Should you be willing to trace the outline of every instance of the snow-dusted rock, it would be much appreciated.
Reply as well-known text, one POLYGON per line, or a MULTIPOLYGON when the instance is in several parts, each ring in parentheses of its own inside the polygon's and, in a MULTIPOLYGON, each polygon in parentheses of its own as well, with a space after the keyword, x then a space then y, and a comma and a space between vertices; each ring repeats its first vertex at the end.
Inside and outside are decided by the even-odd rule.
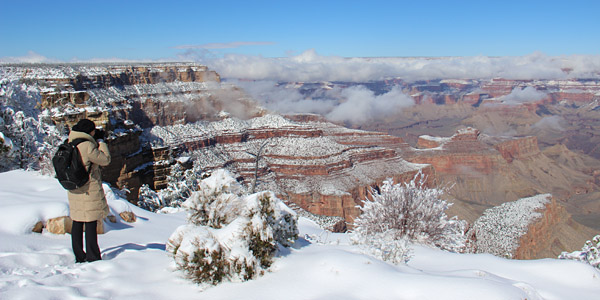
POLYGON ((137 217, 136 216, 133 212, 129 211, 124 211, 120 213, 119 214, 119 215, 125 222, 130 223, 136 222, 137 217))
POLYGON ((501 205, 486 210, 483 214, 473 225, 471 232, 475 237, 475 249, 477 253, 489 253, 503 257, 513 258, 520 245, 521 238, 527 234, 531 225, 543 216, 542 212, 547 204, 551 202, 552 197, 549 193, 526 198, 512 202, 508 202, 501 205))
POLYGON ((71 233, 72 224, 72 220, 70 217, 66 216, 62 216, 62 217, 53 218, 48 220, 46 226, 47 231, 56 234, 62 234, 71 233))

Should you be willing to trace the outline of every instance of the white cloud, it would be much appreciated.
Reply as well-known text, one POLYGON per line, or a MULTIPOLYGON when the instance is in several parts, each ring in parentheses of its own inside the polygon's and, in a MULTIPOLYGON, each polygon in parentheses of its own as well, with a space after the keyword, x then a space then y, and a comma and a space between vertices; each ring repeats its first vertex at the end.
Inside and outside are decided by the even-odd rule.
MULTIPOLYGON (((207 57, 206 52, 194 57, 218 72, 224 78, 251 79, 244 88, 266 107, 282 113, 305 112, 322 114, 331 120, 353 123, 361 123, 377 118, 383 118, 403 108, 414 104, 413 100, 396 88, 384 95, 376 96, 365 87, 352 87, 337 91, 337 96, 333 91, 324 97, 316 97, 304 95, 297 91, 276 86, 275 82, 310 82, 339 81, 360 83, 391 78, 401 78, 407 81, 443 79, 486 79, 495 78, 518 79, 562 79, 572 77, 591 77, 600 78, 600 56, 567 56, 553 57, 538 53, 517 57, 495 57, 479 56, 475 57, 409 58, 347 58, 335 56, 322 56, 312 49, 298 55, 280 58, 268 58, 257 56, 230 54, 220 57, 207 57)), ((501 99, 505 104, 511 105, 542 100, 547 94, 532 87, 522 89, 518 88, 501 99)), ((187 55, 194 55, 194 50, 188 50, 187 55)))
POLYGON ((33 51, 28 51, 28 52, 25 56, 13 57, 0 57, 0 63, 32 63, 30 64, 39 63, 57 63, 61 62, 60 60, 48 58, 33 51))
MULTIPOLYGON (((269 45, 273 42, 247 42, 239 41, 228 43, 215 43, 199 45, 181 45, 173 48, 185 50, 172 58, 149 60, 136 60, 115 58, 71 59, 70 62, 141 62, 196 61, 207 65, 218 72, 224 78, 234 78, 258 80, 287 81, 338 81, 363 82, 393 78, 401 78, 407 81, 439 79, 484 79, 495 78, 518 79, 559 79, 576 77, 581 78, 600 78, 600 55, 548 56, 538 52, 526 56, 508 57, 490 57, 486 56, 429 58, 425 57, 399 58, 347 58, 336 56, 320 56, 313 48, 295 56, 276 58, 236 54, 227 54, 222 56, 210 51, 216 49, 228 49, 246 46, 269 45)), ((0 57, 0 63, 57 63, 64 62, 57 59, 48 58, 30 50, 27 55, 19 57, 0 57)))
POLYGON ((242 88, 262 105, 268 109, 281 113, 311 113, 320 114, 333 121, 359 124, 376 119, 394 115, 404 108, 414 105, 414 100, 402 92, 401 87, 395 86, 388 93, 377 95, 372 91, 362 85, 343 88, 335 87, 331 90, 319 89, 307 95, 303 94, 295 87, 288 87, 284 85, 279 85, 273 81, 235 81, 231 82, 242 88))
POLYGON ((510 105, 515 105, 534 102, 544 99, 548 95, 545 93, 537 90, 536 88, 530 86, 523 89, 518 87, 514 88, 510 94, 500 97, 498 100, 502 101, 503 104, 510 105))
POLYGON ((543 129, 547 129, 557 131, 564 131, 565 129, 563 125, 564 124, 566 123, 565 119, 560 116, 547 116, 536 122, 533 126, 534 128, 543 129))
POLYGON ((412 58, 346 58, 335 56, 320 56, 312 49, 304 52, 299 55, 281 58, 271 58, 234 54, 229 54, 222 57, 202 58, 201 62, 208 65, 227 78, 238 78, 258 80, 301 81, 339 81, 362 82, 392 78, 402 78, 408 81, 435 79, 487 79, 492 78, 521 79, 559 79, 571 77, 600 77, 600 55, 580 55, 552 57, 539 53, 516 57, 496 57, 478 56, 474 57, 412 58))
POLYGON ((232 83, 242 88, 256 100, 260 102, 267 109, 281 113, 308 113, 325 114, 331 111, 338 102, 334 97, 327 97, 327 95, 319 95, 318 99, 312 98, 318 95, 302 95, 298 89, 278 85, 276 81, 239 81, 233 80, 232 83))
POLYGON ((400 88, 397 86, 387 93, 380 95, 376 95, 370 90, 363 86, 356 86, 342 90, 342 96, 345 100, 339 105, 334 107, 326 116, 329 120, 347 122, 355 124, 360 124, 369 121, 387 117, 398 113, 403 108, 414 105, 414 100, 410 97, 402 92, 400 88))

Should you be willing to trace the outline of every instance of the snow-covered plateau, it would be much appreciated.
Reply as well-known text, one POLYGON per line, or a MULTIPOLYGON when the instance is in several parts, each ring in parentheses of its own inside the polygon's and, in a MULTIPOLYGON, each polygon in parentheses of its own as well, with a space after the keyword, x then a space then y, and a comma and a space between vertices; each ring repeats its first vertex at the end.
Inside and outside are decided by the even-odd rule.
POLYGON ((522 261, 505 259, 486 254, 458 254, 415 245, 412 257, 408 264, 393 265, 363 254, 357 246, 350 244, 348 234, 335 234, 323 230, 306 218, 299 218, 300 237, 291 248, 282 250, 267 273, 257 279, 245 282, 228 282, 215 286, 198 286, 185 279, 165 250, 166 241, 178 226, 185 224, 185 214, 181 212, 172 214, 155 214, 131 205, 108 190, 107 196, 111 210, 115 214, 129 209, 137 215, 137 222, 126 223, 119 219, 116 223, 105 222, 106 233, 98 237, 104 260, 91 263, 76 264, 71 249, 70 235, 55 235, 44 230, 41 234, 30 232, 31 226, 37 221, 57 217, 67 211, 67 195, 55 179, 32 172, 18 170, 0 173, 0 299, 263 299, 597 299, 600 294, 600 271, 586 264, 570 260, 549 259, 522 261))

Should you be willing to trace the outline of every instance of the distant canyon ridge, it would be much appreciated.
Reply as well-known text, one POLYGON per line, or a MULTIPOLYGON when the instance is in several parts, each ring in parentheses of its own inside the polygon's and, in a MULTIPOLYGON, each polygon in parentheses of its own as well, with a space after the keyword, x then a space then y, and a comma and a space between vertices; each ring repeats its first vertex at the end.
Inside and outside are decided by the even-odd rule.
POLYGON ((257 189, 271 189, 291 205, 314 214, 339 218, 336 230, 347 229, 359 212, 357 207, 368 195, 368 190, 389 177, 402 183, 421 173, 428 177, 428 184, 449 187, 449 201, 455 203, 449 213, 474 224, 488 209, 540 194, 552 194, 552 199, 541 212, 543 217, 532 223, 530 233, 522 235, 521 247, 514 252, 516 258, 554 257, 561 251, 575 251, 600 228, 600 79, 540 80, 507 80, 503 79, 410 81, 398 79, 360 83, 325 82, 311 83, 279 83, 304 95, 312 95, 316 92, 361 85, 380 95, 396 88, 412 99, 415 104, 361 124, 331 123, 318 114, 279 114, 267 109, 238 86, 223 81, 215 71, 193 63, 167 63, 163 64, 30 65, 3 65, 1 74, 5 99, 19 94, 23 101, 34 101, 37 109, 51 111, 54 122, 71 125, 83 118, 88 118, 113 133, 108 141, 114 161, 104 171, 104 179, 119 188, 128 188, 129 200, 136 203, 138 187, 148 183, 154 190, 164 187, 169 168, 181 156, 190 157, 204 169, 226 168, 233 172, 243 184, 251 185, 257 175, 257 189))

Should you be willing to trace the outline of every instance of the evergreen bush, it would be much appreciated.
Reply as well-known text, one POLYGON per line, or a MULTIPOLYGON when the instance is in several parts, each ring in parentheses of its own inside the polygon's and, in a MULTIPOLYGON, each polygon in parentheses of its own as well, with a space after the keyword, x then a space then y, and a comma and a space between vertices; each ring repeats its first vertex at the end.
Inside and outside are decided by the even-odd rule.
POLYGON ((198 191, 192 193, 189 199, 181 205, 188 210, 188 224, 179 227, 171 236, 167 244, 167 250, 174 259, 177 266, 186 276, 196 283, 217 284, 223 281, 245 281, 264 273, 272 264, 279 247, 289 247, 298 237, 297 220, 295 213, 286 206, 271 192, 261 192, 249 195, 243 194, 240 184, 225 170, 217 170, 209 177, 201 181, 198 191))

